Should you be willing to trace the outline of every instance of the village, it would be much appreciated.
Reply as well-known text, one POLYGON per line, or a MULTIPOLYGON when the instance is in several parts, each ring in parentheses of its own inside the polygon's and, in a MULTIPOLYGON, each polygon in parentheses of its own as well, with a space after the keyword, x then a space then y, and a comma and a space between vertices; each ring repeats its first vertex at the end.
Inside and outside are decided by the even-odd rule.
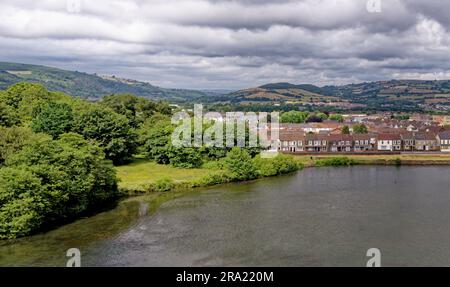
POLYGON ((317 123, 293 124, 280 124, 279 130, 278 151, 285 153, 301 153, 305 154, 326 153, 339 153, 392 154, 405 152, 424 153, 450 153, 450 116, 435 116, 419 114, 412 115, 407 119, 395 119, 391 113, 380 113, 375 115, 356 114, 343 115, 344 120, 340 122, 329 120, 317 123), (366 131, 362 133, 353 129, 357 126, 364 126, 366 131))

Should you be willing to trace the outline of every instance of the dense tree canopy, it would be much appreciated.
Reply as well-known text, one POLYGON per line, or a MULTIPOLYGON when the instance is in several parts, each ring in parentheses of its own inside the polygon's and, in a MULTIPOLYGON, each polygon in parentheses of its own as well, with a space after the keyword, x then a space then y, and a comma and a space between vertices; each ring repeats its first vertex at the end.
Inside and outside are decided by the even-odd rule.
POLYGON ((20 151, 7 159, 6 166, 0 169, 0 238, 12 238, 32 233, 46 225, 57 223, 77 216, 96 206, 117 197, 117 181, 113 167, 104 160, 104 155, 101 149, 88 143, 80 135, 72 134, 61 135, 61 140, 55 141, 50 139, 29 144, 20 151))
POLYGON ((305 123, 307 118, 308 118, 309 113, 308 112, 294 111, 288 111, 290 112, 286 112, 282 113, 280 119, 282 123, 305 123))
POLYGON ((68 103, 63 103, 49 102, 36 109, 35 114, 31 123, 31 127, 34 132, 40 132, 48 134, 56 138, 60 135, 71 131, 73 124, 73 112, 71 107, 68 103))
POLYGON ((353 127, 353 132, 356 134, 366 134, 368 133, 368 129, 366 125, 362 124, 358 124, 353 127))
POLYGON ((75 118, 73 131, 80 134, 87 139, 94 140, 104 149, 107 158, 113 160, 114 163, 121 164, 131 159, 132 155, 136 152, 137 142, 136 144, 137 137, 135 132, 131 126, 128 119, 124 116, 116 113, 110 109, 96 105, 92 105, 89 109, 83 111, 78 115, 75 118))
POLYGON ((100 104, 113 110, 117 113, 126 116, 132 126, 136 129, 141 124, 148 118, 157 112, 163 114, 170 115, 171 109, 167 103, 155 102, 130 94, 121 94, 119 95, 113 95, 104 97, 100 102, 100 104))
POLYGON ((17 115, 16 110, 10 106, 9 106, 2 102, 0 102, 0 126, 6 127, 10 127, 17 124, 19 121, 17 115))

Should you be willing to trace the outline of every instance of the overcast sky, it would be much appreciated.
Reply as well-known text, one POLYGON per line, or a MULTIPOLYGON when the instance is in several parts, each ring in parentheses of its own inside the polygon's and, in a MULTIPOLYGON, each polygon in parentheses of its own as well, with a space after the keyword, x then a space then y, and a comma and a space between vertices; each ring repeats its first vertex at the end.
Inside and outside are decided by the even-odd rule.
POLYGON ((376 4, 367 6, 367 2, 376 0, 244 0, 95 0, 0 0, 0 60, 47 65, 86 72, 113 75, 147 81, 158 86, 183 88, 232 89, 251 87, 271 82, 309 83, 318 85, 338 84, 396 78, 450 79, 450 0, 381 0, 381 12, 376 4))

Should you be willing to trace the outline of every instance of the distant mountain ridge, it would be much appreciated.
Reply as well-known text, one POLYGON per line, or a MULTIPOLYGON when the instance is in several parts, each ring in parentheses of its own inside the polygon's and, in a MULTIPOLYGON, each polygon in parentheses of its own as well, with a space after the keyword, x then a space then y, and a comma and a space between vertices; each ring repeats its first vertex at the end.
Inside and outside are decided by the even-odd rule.
POLYGON ((155 100, 164 100, 175 103, 191 103, 247 105, 268 105, 277 106, 281 105, 314 106, 344 109, 394 110, 399 111, 438 111, 450 112, 450 80, 429 81, 419 80, 396 80, 368 82, 338 86, 333 85, 320 87, 310 84, 294 84, 285 82, 275 83, 270 83, 253 88, 249 88, 231 92, 227 90, 193 90, 160 88, 149 83, 128 79, 124 79, 113 76, 102 76, 74 71, 70 71, 43 66, 23 64, 0 62, 0 90, 18 82, 29 82, 40 83, 50 90, 63 92, 91 100, 97 100, 106 95, 122 93, 129 93, 155 100))
POLYGON ((390 80, 388 81, 369 82, 337 86, 328 86, 320 87, 309 84, 294 84, 283 82, 266 84, 259 87, 239 90, 222 97, 221 98, 222 102, 246 104, 289 104, 312 105, 326 106, 344 108, 361 108, 366 107, 372 109, 387 110, 391 108, 395 110, 402 110, 406 109, 413 110, 437 110, 450 111, 450 80, 429 81, 421 80, 390 80))
POLYGON ((92 100, 96 100, 106 95, 122 93, 132 93, 144 97, 157 100, 165 100, 175 102, 182 102, 193 99, 208 96, 207 92, 192 90, 162 88, 143 82, 133 80, 123 79, 112 76, 102 76, 74 71, 69 71, 61 69, 36 65, 0 62, 0 89, 4 89, 13 84, 24 81, 38 83, 43 85, 49 90, 65 92, 73 96, 77 96, 92 100))

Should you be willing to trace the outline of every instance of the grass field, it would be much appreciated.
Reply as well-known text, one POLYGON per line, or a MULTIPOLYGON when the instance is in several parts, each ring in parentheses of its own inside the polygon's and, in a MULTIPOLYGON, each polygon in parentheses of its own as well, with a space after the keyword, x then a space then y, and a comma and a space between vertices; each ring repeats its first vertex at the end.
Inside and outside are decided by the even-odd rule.
MULTIPOLYGON (((127 165, 116 167, 118 176, 120 180, 119 187, 128 190, 143 190, 146 185, 153 184, 159 180, 165 179, 169 179, 175 183, 187 183, 199 180, 209 174, 214 173, 214 171, 207 169, 191 169, 175 168, 169 165, 160 165, 144 159, 135 159, 133 162, 127 165)), ((321 159, 342 157, 346 157, 353 160, 355 164, 393 165, 400 164, 416 164, 420 165, 429 164, 450 164, 450 154, 404 154, 400 155, 311 155, 295 155, 294 158, 306 167, 311 167, 315 166, 317 161, 321 159)))
POLYGON ((169 165, 161 165, 142 159, 137 159, 130 164, 122 166, 116 167, 118 177, 121 181, 118 187, 130 189, 137 189, 148 184, 154 183, 158 180, 168 178, 172 179, 176 183, 189 181, 199 179, 209 172, 208 170, 202 169, 187 169, 175 168, 169 165))

